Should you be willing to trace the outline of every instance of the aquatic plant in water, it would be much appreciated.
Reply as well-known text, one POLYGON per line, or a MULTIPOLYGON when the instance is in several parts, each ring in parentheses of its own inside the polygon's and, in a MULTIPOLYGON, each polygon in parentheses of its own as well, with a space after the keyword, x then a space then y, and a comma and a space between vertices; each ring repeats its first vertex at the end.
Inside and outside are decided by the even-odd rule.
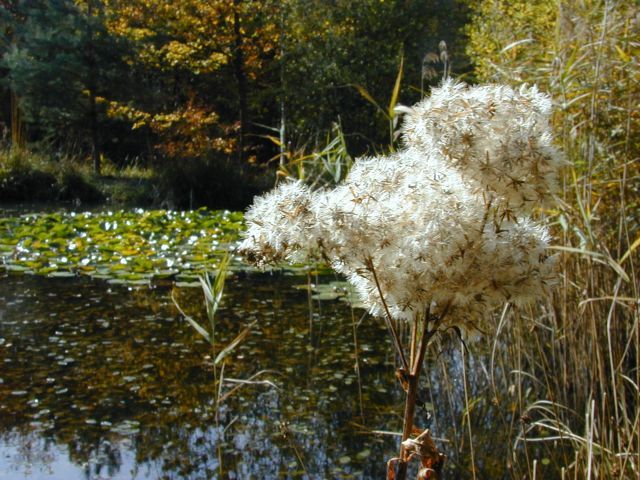
POLYGON ((168 278, 176 279, 182 286, 200 286, 197 275, 216 268, 229 244, 235 243, 242 225, 242 215, 238 212, 199 210, 189 211, 135 210, 83 212, 47 212, 0 218, 0 273, 28 273, 58 277, 84 275, 106 280, 114 284, 141 285, 164 281, 168 278))
POLYGON ((390 156, 358 159, 344 182, 332 190, 312 190, 300 182, 287 182, 256 200, 245 216, 248 229, 239 250, 249 261, 261 265, 281 260, 295 261, 321 257, 351 282, 373 315, 384 317, 401 361, 398 376, 407 394, 400 456, 390 464, 389 476, 405 478, 407 461, 414 455, 421 456, 425 476, 443 461, 426 431, 414 438, 413 416, 419 378, 428 343, 435 334, 450 328, 472 330, 481 318, 506 301, 522 305, 540 296, 553 278, 554 258, 547 253, 549 234, 542 220, 534 218, 534 212, 549 205, 557 186, 556 177, 563 160, 553 144, 549 123, 551 100, 534 87, 523 86, 518 90, 496 85, 470 87, 450 80, 412 108, 404 108, 403 148, 390 156), (411 343, 404 347, 396 329, 399 320, 411 323, 411 343))

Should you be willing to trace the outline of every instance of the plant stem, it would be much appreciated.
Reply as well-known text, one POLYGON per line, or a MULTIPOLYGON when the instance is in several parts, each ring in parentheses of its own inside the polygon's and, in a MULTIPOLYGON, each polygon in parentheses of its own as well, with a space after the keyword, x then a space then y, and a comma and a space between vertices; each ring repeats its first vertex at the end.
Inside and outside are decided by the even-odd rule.
POLYGON ((354 309, 352 305, 351 307, 352 333, 353 337, 354 351, 354 357, 355 363, 354 365, 357 377, 358 387, 359 402, 360 416, 362 421, 364 422, 364 416, 363 401, 361 379, 361 375, 359 361, 359 345, 357 333, 357 325, 355 320, 354 309))
MULTIPOLYGON (((408 439, 411 435, 413 427, 413 420, 415 412, 415 407, 417 396, 419 377, 419 371, 417 376, 412 374, 408 376, 408 389, 405 403, 405 407, 403 425, 402 442, 408 439)), ((400 461, 398 467, 397 480, 405 480, 406 476, 408 463, 405 458, 406 454, 405 448, 401 442, 400 455, 400 461)))
POLYGON ((394 323, 383 294, 382 289, 380 284, 371 258, 367 258, 366 263, 367 269, 372 273, 375 284, 385 311, 385 318, 388 328, 401 361, 402 367, 405 372, 409 373, 409 367, 398 335, 394 323))
MULTIPOLYGON (((402 442, 408 439, 412 434, 414 423, 415 409, 419 385, 419 380, 429 342, 438 331, 438 327, 442 319, 446 314, 450 306, 447 305, 440 316, 433 318, 433 325, 429 329, 429 323, 432 318, 430 309, 428 308, 424 315, 423 319, 422 332, 417 350, 415 350, 415 340, 418 335, 419 318, 414 318, 412 325, 412 349, 411 353, 412 363, 411 370, 407 378, 408 385, 403 422, 402 442)), ((408 454, 404 445, 401 443, 398 468, 396 480, 406 480, 408 461, 408 454)))

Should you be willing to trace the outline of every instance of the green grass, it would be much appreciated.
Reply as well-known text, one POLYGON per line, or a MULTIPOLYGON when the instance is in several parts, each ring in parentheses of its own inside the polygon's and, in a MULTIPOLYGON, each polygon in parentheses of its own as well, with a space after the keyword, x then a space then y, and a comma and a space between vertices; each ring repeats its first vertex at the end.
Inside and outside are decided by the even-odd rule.
POLYGON ((21 148, 5 148, 0 149, 0 202, 49 202, 54 201, 90 204, 107 202, 117 204, 149 205, 155 200, 152 184, 153 171, 133 166, 119 169, 109 162, 105 162, 102 176, 95 175, 89 163, 66 156, 61 157, 21 148))

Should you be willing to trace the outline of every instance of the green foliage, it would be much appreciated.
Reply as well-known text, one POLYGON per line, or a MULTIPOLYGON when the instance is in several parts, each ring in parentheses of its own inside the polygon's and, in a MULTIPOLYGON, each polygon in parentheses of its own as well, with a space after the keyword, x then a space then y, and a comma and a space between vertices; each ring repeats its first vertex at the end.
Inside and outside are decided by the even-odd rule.
POLYGON ((17 201, 29 199, 39 199, 50 198, 51 192, 54 188, 56 181, 55 176, 50 172, 43 171, 40 167, 46 163, 38 156, 30 155, 25 152, 15 149, 0 151, 0 200, 9 201, 17 201))
POLYGON ((28 2, 20 3, 13 23, 10 44, 3 58, 3 64, 9 73, 3 81, 18 98, 25 121, 29 123, 34 138, 47 138, 57 142, 77 142, 88 147, 90 143, 90 133, 91 115, 90 94, 105 95, 121 76, 124 66, 118 57, 120 46, 117 41, 106 32, 100 14, 90 14, 78 4, 70 0, 58 0, 49 2, 28 2))
POLYGON ((152 183, 156 181, 152 171, 135 165, 119 168, 108 161, 104 161, 103 176, 96 176, 87 163, 66 155, 54 155, 31 150, 14 148, 0 148, 0 201, 11 202, 38 201, 47 201, 74 202, 78 204, 92 204, 106 202, 116 205, 127 205, 146 206, 159 202, 158 197, 159 193, 152 183))
POLYGON ((254 196, 273 185, 273 175, 263 168, 239 164, 231 159, 212 154, 192 159, 184 159, 179 162, 168 162, 158 168, 157 187, 165 205, 171 208, 192 208, 202 205, 206 205, 213 208, 226 208, 234 210, 241 210, 251 203, 254 196))
POLYGON ((79 201, 87 203, 103 201, 104 197, 95 184, 93 175, 88 169, 65 157, 55 160, 45 155, 20 149, 1 149, 0 154, 0 201, 48 201, 52 200, 67 201, 79 201))
POLYGON ((362 85, 354 85, 362 97, 375 107, 378 111, 387 121, 389 125, 389 147, 392 151, 395 147, 395 142, 397 138, 396 133, 396 129, 398 117, 397 113, 395 109, 398 103, 398 98, 402 80, 404 64, 404 58, 401 56, 400 64, 389 102, 389 103, 386 109, 380 106, 380 105, 362 85))
MULTIPOLYGON (((354 161, 347 149, 346 140, 340 124, 336 123, 332 127, 331 132, 327 133, 323 143, 314 145, 310 150, 305 146, 295 150, 285 152, 285 157, 277 172, 277 176, 295 178, 309 184, 313 187, 324 187, 338 184, 346 177, 354 161)), ((273 137, 268 137, 277 144, 279 140, 273 137)))
POLYGON ((228 252, 225 253, 216 269, 213 283, 211 280, 210 273, 206 273, 198 278, 204 295, 208 323, 204 327, 191 317, 183 312, 174 298, 174 303, 185 319, 212 347, 215 359, 213 365, 217 365, 223 357, 215 356, 216 342, 216 337, 215 333, 216 319, 215 317, 221 302, 224 290, 225 281, 230 258, 228 252))
POLYGON ((197 282, 197 275, 217 267, 220 263, 221 253, 229 243, 235 240, 242 225, 242 214, 199 210, 189 212, 121 210, 92 213, 52 213, 0 218, 0 267, 10 272, 32 273, 43 275, 86 275, 118 284, 148 285, 169 278, 188 283, 197 282))
POLYGON ((389 131, 387 119, 377 114, 376 109, 351 86, 360 85, 374 100, 384 99, 384 106, 394 89, 401 60, 404 56, 403 82, 402 88, 396 97, 404 104, 410 104, 418 99, 422 75, 422 58, 428 53, 436 50, 440 40, 445 39, 450 45, 457 62, 456 71, 464 71, 466 64, 460 42, 460 30, 464 24, 467 12, 465 2, 454 0, 433 2, 415 1, 388 1, 370 0, 355 2, 326 2, 318 0, 287 1, 284 15, 283 66, 285 72, 283 90, 288 117, 294 134, 308 137, 319 131, 327 131, 339 114, 351 148, 357 153, 389 143, 389 131))
POLYGON ((475 65, 476 75, 483 81, 496 80, 512 82, 514 73, 526 70, 529 75, 535 67, 552 60, 550 47, 554 39, 556 30, 557 4, 556 0, 497 0, 483 1, 475 1, 473 21, 466 27, 469 38, 466 48, 475 65), (502 66, 507 63, 509 67, 502 66))

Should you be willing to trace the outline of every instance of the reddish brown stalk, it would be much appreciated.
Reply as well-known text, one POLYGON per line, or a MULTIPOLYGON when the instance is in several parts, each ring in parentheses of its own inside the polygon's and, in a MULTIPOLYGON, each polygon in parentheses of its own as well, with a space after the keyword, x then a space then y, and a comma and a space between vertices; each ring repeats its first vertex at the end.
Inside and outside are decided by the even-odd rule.
MULTIPOLYGON (((429 342, 438 331, 438 327, 442 319, 447 313, 449 306, 447 305, 442 314, 434 320, 433 326, 429 330, 429 322, 431 317, 431 313, 429 307, 425 313, 423 321, 423 328, 417 352, 411 351, 413 361, 410 373, 407 377, 408 386, 404 412, 402 440, 398 464, 396 480, 406 480, 408 462, 410 455, 404 443, 411 435, 414 429, 414 419, 420 375, 429 342)), ((412 340, 417 338, 418 321, 416 319, 412 324, 412 340)), ((412 347, 416 342, 412 341, 412 347)))
POLYGON ((391 315, 384 297, 373 263, 372 258, 367 258, 366 263, 367 268, 371 271, 379 295, 385 311, 385 317, 386 323, 393 340, 396 349, 400 358, 403 370, 408 373, 409 371, 409 366, 403 351, 402 346, 391 315))

